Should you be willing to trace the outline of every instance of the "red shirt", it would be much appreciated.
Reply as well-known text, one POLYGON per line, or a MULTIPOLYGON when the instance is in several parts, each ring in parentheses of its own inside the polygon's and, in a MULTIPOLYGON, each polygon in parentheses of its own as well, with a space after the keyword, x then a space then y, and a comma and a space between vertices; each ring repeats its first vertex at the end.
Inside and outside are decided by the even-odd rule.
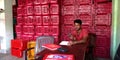
POLYGON ((72 31, 72 35, 77 39, 75 40, 81 40, 85 37, 88 36, 88 31, 86 29, 82 29, 79 35, 77 32, 78 31, 72 31))

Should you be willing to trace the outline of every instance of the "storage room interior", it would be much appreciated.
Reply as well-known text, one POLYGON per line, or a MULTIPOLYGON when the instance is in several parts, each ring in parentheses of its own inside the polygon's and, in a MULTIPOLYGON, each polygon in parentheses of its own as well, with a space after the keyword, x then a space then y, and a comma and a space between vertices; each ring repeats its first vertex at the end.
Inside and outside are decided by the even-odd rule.
POLYGON ((120 3, 119 5, 120 0, 0 0, 0 60, 7 60, 7 58, 15 60, 24 60, 24 56, 23 51, 27 48, 25 47, 21 47, 23 48, 21 49, 18 48, 22 48, 17 45, 22 43, 27 46, 27 42, 32 41, 36 41, 37 37, 44 35, 49 35, 54 37, 54 43, 59 44, 60 42, 65 40, 65 41, 69 40, 68 34, 72 31, 74 24, 75 23, 73 23, 75 19, 81 19, 83 23, 82 26, 83 29, 88 29, 90 33, 94 33, 96 35, 96 39, 95 44, 94 51, 93 53, 96 60, 115 60, 115 58, 120 42, 120 25, 119 27, 120 19, 119 15, 120 15, 119 9, 120 11, 120 3), (22 55, 17 54, 18 50, 22 55))

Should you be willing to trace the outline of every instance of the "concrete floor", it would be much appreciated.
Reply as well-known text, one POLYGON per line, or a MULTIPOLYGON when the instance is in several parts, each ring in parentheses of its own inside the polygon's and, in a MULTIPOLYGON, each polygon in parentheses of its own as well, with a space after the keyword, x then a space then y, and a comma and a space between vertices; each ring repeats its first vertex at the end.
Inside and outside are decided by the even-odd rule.
POLYGON ((24 58, 18 58, 14 56, 13 56, 10 54, 4 54, 0 53, 0 60, 24 60, 24 58))

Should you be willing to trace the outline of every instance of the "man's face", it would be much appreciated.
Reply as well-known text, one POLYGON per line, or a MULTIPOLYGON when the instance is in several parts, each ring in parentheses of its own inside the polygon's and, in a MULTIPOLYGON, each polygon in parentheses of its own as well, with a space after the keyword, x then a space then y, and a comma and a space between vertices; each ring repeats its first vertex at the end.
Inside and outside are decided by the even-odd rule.
POLYGON ((77 31, 81 29, 81 25, 78 23, 74 23, 75 29, 76 31, 77 29, 77 31))

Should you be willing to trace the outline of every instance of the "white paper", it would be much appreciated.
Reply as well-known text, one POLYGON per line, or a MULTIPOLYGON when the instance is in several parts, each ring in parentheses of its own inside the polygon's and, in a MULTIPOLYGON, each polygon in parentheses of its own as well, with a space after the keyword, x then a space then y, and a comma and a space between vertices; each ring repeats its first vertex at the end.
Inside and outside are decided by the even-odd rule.
POLYGON ((60 42, 60 45, 68 45, 69 43, 69 41, 64 41, 60 42))

